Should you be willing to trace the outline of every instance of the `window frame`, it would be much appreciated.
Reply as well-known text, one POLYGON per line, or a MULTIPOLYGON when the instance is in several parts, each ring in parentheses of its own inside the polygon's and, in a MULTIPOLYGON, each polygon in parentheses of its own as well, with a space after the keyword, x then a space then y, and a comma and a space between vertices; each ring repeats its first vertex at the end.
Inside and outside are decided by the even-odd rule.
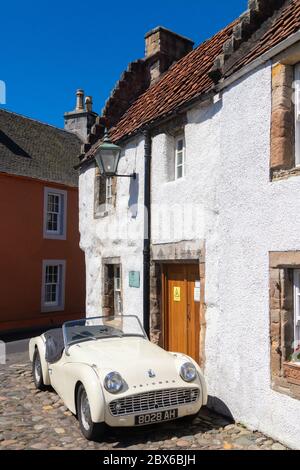
POLYGON ((293 284, 294 306, 294 345, 298 347, 300 340, 300 269, 294 269, 293 272, 293 284))
POLYGON ((295 113, 294 111, 295 119, 295 168, 299 168, 300 166, 300 63, 294 65, 294 73, 295 101, 295 113))
POLYGON ((41 308, 42 312, 49 312, 64 311, 65 305, 65 286, 66 264, 66 260, 43 260, 42 269, 42 277, 41 300, 41 308), (45 300, 46 296, 46 291, 45 293, 47 283, 46 280, 46 274, 47 268, 53 266, 58 266, 58 280, 59 282, 55 284, 58 285, 59 291, 57 295, 57 302, 48 302, 45 300))
POLYGON ((67 191, 52 187, 44 187, 44 213, 43 236, 45 239, 49 239, 66 240, 66 235, 67 211, 67 191), (58 215, 58 229, 54 231, 55 230, 48 230, 48 213, 49 215, 48 206, 48 199, 50 195, 58 196, 60 205, 58 215))
POLYGON ((113 270, 114 268, 114 314, 117 315, 121 315, 123 311, 122 298, 122 277, 121 264, 115 264, 113 270), (119 275, 117 277, 117 271, 119 271, 119 275))
POLYGON ((184 134, 181 134, 176 137, 175 136, 174 149, 175 154, 174 163, 174 180, 176 181, 185 178, 186 174, 186 155, 185 138, 184 134), (182 142, 182 151, 178 151, 178 144, 181 140, 182 142), (178 164, 178 157, 181 152, 182 156, 182 160, 181 164, 178 164), (178 177, 178 169, 181 168, 182 170, 182 175, 178 177))
POLYGON ((113 205, 113 178, 111 177, 106 177, 105 180, 105 208, 106 212, 109 212, 111 209, 113 205))

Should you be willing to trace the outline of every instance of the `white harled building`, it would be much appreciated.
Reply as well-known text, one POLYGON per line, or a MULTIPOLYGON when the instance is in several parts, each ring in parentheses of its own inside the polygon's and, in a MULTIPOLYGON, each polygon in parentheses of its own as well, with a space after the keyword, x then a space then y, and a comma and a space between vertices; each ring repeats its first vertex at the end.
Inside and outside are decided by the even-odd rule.
POLYGON ((294 448, 300 448, 300 355, 297 351, 300 338, 300 134, 300 95, 297 90, 300 79, 300 2, 296 0, 249 1, 249 11, 207 41, 194 48, 192 41, 159 26, 146 34, 146 57, 130 64, 107 101, 102 116, 97 118, 84 145, 80 161, 80 220, 81 248, 85 251, 87 283, 86 311, 88 316, 117 313, 138 315, 147 328, 149 322, 151 339, 167 349, 186 353, 196 359, 204 370, 210 396, 209 405, 219 411, 294 448), (103 137, 105 125, 109 127, 111 140, 122 148, 117 174, 129 175, 135 172, 138 177, 103 177, 94 158, 103 137), (151 196, 150 217, 144 207, 146 194, 151 196), (145 226, 149 221, 151 237, 144 240, 145 226))

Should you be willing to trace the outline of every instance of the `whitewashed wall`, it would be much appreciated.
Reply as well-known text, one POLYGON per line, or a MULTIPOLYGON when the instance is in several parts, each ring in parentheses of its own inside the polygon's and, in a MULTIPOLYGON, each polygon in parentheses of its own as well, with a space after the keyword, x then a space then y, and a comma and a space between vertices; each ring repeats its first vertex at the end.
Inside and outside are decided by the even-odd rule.
POLYGON ((94 198, 95 166, 93 165, 81 172, 79 180, 80 240, 80 246, 85 251, 86 267, 86 311, 88 316, 99 315, 102 310, 103 281, 102 264, 103 258, 120 257, 122 268, 123 314, 136 314, 142 319, 143 311, 142 288, 143 260, 142 256, 143 244, 143 226, 144 222, 143 201, 143 193, 144 143, 141 138, 130 140, 122 152, 118 170, 119 174, 129 174, 136 170, 138 176, 136 180, 129 178, 117 178, 117 195, 116 208, 112 215, 101 218, 94 219, 94 198), (128 283, 129 271, 140 271, 140 277, 141 283, 140 288, 129 288, 128 283))
POLYGON ((157 244, 193 240, 203 240, 208 239, 209 234, 215 232, 214 227, 218 210, 216 193, 217 187, 219 144, 219 119, 220 103, 214 104, 208 104, 196 107, 188 114, 188 122, 185 128, 186 154, 186 176, 181 179, 170 181, 170 174, 175 173, 172 167, 174 163, 174 140, 170 135, 160 134, 153 138, 152 157, 152 243, 157 244))
POLYGON ((215 300, 217 309, 208 308, 207 315, 206 359, 206 373, 210 394, 224 401, 236 419, 264 432, 296 448, 300 448, 300 401, 271 390, 269 318, 269 251, 300 250, 300 223, 298 215, 300 210, 300 178, 296 177, 283 181, 269 182, 271 96, 271 66, 269 64, 232 86, 224 95, 221 116, 221 121, 218 199, 219 210, 217 262, 215 267, 211 264, 214 257, 209 247, 206 254, 208 270, 206 276, 218 278, 218 294, 215 300))

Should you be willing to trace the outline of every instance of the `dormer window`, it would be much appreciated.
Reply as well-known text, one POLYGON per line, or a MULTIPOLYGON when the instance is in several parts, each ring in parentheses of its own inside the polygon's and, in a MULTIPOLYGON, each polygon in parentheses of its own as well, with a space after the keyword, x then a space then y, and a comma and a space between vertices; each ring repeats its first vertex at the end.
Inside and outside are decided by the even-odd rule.
POLYGON ((185 140, 183 135, 181 135, 175 138, 175 180, 182 179, 185 175, 186 166, 185 151, 185 140))

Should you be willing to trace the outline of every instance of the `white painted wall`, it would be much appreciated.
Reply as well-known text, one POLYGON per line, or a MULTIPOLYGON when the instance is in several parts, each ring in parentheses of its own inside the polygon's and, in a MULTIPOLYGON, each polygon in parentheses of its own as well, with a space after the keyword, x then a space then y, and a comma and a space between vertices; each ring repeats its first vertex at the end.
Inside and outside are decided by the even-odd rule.
POLYGON ((218 186, 218 203, 220 212, 218 230, 217 266, 212 265, 214 258, 209 247, 206 254, 208 285, 208 300, 210 296, 209 278, 214 277, 218 280, 218 294, 215 300, 217 308, 207 310, 206 363, 206 375, 209 386, 209 393, 224 401, 236 419, 264 432, 295 448, 300 448, 300 423, 298 417, 300 413, 300 401, 271 390, 270 366, 269 307, 269 251, 300 250, 300 227, 298 215, 300 210, 300 178, 296 177, 283 181, 269 182, 271 98, 271 66, 269 64, 234 85, 224 94, 221 116, 221 135, 220 176, 218 186))
POLYGON ((122 152, 118 170, 119 174, 129 174, 136 170, 138 174, 136 181, 130 178, 117 178, 117 197, 116 208, 111 215, 101 218, 94 219, 94 196, 95 166, 93 165, 81 172, 79 180, 80 241, 80 246, 85 251, 86 267, 86 308, 87 316, 93 316, 101 314, 102 308, 103 283, 102 274, 102 258, 120 257, 122 268, 122 282, 123 314, 137 314, 142 321, 143 309, 142 285, 143 277, 143 260, 142 256, 143 244, 143 226, 144 222, 143 201, 143 188, 144 144, 143 139, 139 138, 129 141, 122 152), (128 288, 128 277, 131 270, 140 272, 141 288, 128 288), (136 209, 131 209, 134 203, 136 209))
POLYGON ((218 209, 217 204, 217 185, 219 146, 219 135, 220 103, 195 107, 188 115, 188 122, 185 128, 186 156, 186 176, 181 179, 169 181, 170 168, 174 163, 174 140, 170 135, 160 134, 153 138, 152 153, 152 239, 153 244, 169 243, 178 241, 199 240, 209 239, 211 234, 214 230, 214 226, 218 209))

